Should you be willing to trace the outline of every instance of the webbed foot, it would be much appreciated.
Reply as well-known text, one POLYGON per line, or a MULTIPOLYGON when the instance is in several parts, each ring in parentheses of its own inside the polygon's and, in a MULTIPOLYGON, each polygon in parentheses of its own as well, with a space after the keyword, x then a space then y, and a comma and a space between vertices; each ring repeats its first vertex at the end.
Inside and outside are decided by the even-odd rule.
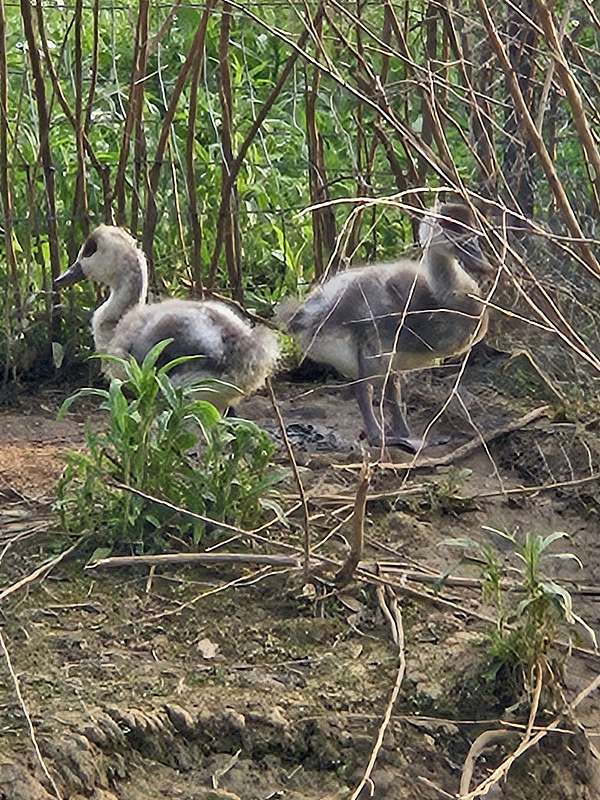
POLYGON ((380 433, 375 436, 367 436, 367 440, 372 447, 381 447, 382 443, 386 447, 397 447, 410 453, 415 454, 425 449, 445 444, 449 441, 449 437, 443 435, 432 437, 428 437, 426 441, 422 437, 410 436, 396 435, 392 433, 386 434, 383 443, 380 433))

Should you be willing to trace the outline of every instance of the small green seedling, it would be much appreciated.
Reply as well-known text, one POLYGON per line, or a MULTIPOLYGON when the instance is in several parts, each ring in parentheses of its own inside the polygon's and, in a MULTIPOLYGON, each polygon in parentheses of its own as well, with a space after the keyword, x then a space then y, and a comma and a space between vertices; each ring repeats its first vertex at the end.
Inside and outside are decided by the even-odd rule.
POLYGON ((481 543, 469 538, 445 540, 444 544, 460 547, 474 559, 481 563, 482 591, 484 601, 492 604, 496 612, 496 624, 489 634, 489 651, 490 659, 488 677, 493 678, 502 670, 508 670, 519 685, 531 686, 531 675, 540 667, 546 675, 556 675, 553 665, 560 665, 564 658, 565 649, 558 642, 572 643, 577 634, 577 628, 584 631, 597 650, 596 634, 583 618, 574 612, 571 594, 563 585, 543 574, 543 567, 552 560, 569 560, 582 567, 580 559, 572 552, 551 552, 550 548, 557 540, 568 538, 568 533, 556 532, 545 536, 527 532, 523 538, 485 526, 485 530, 507 542, 509 546, 508 560, 505 564, 497 547, 489 543, 481 543))

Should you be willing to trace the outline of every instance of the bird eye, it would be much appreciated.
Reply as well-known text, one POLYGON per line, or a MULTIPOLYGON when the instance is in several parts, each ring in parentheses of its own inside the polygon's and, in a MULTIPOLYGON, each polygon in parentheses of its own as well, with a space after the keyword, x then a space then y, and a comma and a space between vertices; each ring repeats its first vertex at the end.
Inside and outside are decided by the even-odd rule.
POLYGON ((97 250, 97 243, 95 239, 90 237, 86 241, 82 250, 81 257, 86 258, 92 256, 97 250))

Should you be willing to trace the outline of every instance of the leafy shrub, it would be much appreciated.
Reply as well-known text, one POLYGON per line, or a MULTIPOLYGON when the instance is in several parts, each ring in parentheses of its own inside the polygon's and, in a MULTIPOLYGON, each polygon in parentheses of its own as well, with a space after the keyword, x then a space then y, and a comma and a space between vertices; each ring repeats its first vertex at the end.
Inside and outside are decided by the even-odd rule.
POLYGON ((108 389, 82 388, 63 403, 60 413, 64 414, 77 399, 92 396, 100 399, 98 410, 108 412, 108 427, 98 433, 88 424, 86 431, 86 451, 68 453, 66 467, 59 484, 56 507, 66 531, 91 533, 95 544, 110 551, 116 545, 126 545, 145 552, 163 549, 173 536, 198 544, 205 532, 205 524, 185 521, 182 517, 115 486, 120 483, 219 521, 242 526, 255 525, 265 507, 277 507, 269 493, 283 474, 270 466, 275 447, 267 434, 254 424, 244 420, 224 419, 210 402, 193 398, 196 390, 211 388, 204 382, 175 388, 168 373, 184 359, 177 359, 159 368, 156 361, 169 341, 158 343, 141 363, 107 356, 102 357, 118 364, 125 380, 113 378, 108 389))
POLYGON ((444 543, 463 548, 482 562, 483 599, 493 605, 496 611, 496 624, 489 634, 489 663, 485 673, 490 681, 501 675, 508 678, 513 688, 530 685, 530 679, 535 667, 541 667, 548 675, 556 674, 551 664, 559 665, 558 643, 562 638, 570 642, 575 638, 577 626, 585 631, 596 648, 597 644, 595 633, 583 619, 574 612, 571 594, 565 587, 542 574, 544 563, 552 559, 571 560, 582 566, 577 556, 569 552, 549 552, 549 548, 556 541, 569 535, 563 532, 557 532, 544 536, 528 532, 520 542, 515 535, 489 528, 485 529, 509 542, 516 566, 510 568, 511 582, 506 581, 502 560, 496 547, 488 543, 481 544, 469 538, 448 540, 444 543))

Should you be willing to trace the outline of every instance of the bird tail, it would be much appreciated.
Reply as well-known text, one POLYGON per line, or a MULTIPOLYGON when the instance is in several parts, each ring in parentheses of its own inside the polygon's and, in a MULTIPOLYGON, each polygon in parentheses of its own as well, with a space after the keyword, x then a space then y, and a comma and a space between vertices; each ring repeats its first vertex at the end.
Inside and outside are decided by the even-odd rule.
POLYGON ((263 325, 259 324, 253 327, 248 336, 235 345, 232 354, 232 367, 230 380, 241 392, 240 397, 229 404, 234 406, 245 396, 252 394, 263 386, 267 378, 274 373, 278 365, 280 355, 278 333, 263 325))
POLYGON ((277 333, 273 330, 263 325, 257 325, 253 330, 257 353, 256 360, 265 365, 265 371, 269 374, 275 370, 280 356, 279 341, 277 333))

